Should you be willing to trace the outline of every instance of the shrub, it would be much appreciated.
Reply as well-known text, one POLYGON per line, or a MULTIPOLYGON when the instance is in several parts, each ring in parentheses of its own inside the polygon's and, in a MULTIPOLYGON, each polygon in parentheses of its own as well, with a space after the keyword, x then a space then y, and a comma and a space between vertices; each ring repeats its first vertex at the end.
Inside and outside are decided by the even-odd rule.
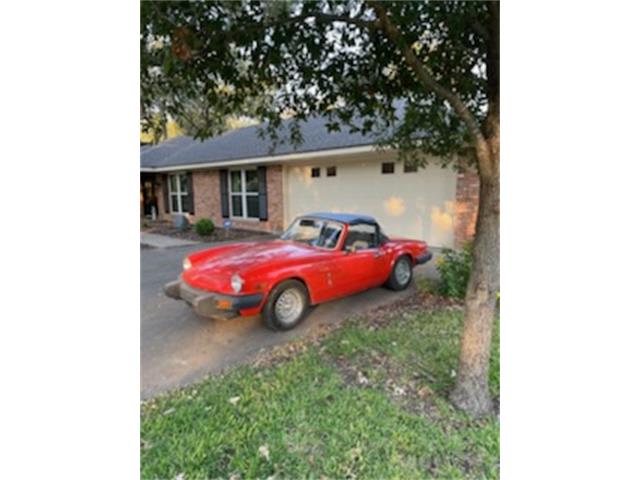
POLYGON ((462 250, 457 251, 452 249, 445 248, 442 252, 442 257, 438 259, 437 266, 441 278, 439 284, 438 291, 441 295, 460 299, 464 298, 472 264, 472 243, 466 243, 462 250))
POLYGON ((202 218, 195 223, 195 230, 198 235, 203 236, 208 236, 212 234, 214 230, 214 225, 212 220, 207 218, 202 218))

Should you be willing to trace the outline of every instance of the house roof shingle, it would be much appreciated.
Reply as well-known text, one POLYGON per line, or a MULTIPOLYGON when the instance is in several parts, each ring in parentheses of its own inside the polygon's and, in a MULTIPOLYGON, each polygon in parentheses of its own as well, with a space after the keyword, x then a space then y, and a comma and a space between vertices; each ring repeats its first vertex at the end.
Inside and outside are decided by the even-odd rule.
MULTIPOLYGON (((156 145, 141 148, 141 168, 149 169, 224 162, 234 160, 255 158, 256 160, 274 155, 301 153, 369 145, 373 145, 378 137, 374 134, 349 133, 348 127, 342 127, 338 132, 328 132, 325 126, 327 119, 322 117, 315 117, 300 123, 300 129, 304 142, 296 148, 287 142, 277 146, 273 152, 269 151, 273 143, 269 138, 261 139, 258 135, 258 131, 264 124, 237 129, 203 141, 184 136, 174 138, 156 145)), ((289 132, 289 126, 292 120, 283 122, 282 132, 289 132)))

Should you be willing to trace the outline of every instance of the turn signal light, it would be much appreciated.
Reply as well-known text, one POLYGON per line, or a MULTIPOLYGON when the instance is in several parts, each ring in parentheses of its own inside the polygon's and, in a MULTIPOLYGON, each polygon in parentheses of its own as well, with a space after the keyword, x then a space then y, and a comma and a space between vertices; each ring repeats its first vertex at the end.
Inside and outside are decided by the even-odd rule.
POLYGON ((219 309, 226 310, 230 310, 232 307, 231 301, 229 300, 218 300, 217 302, 217 306, 219 309))

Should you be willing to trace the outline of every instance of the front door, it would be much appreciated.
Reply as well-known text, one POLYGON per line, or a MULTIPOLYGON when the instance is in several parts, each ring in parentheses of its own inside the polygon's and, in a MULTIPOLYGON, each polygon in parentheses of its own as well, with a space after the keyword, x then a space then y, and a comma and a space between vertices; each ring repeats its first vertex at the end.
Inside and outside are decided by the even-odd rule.
POLYGON ((153 210, 157 216, 157 200, 155 194, 154 182, 155 178, 155 174, 141 174, 141 201, 142 205, 141 212, 143 216, 152 216, 153 210))

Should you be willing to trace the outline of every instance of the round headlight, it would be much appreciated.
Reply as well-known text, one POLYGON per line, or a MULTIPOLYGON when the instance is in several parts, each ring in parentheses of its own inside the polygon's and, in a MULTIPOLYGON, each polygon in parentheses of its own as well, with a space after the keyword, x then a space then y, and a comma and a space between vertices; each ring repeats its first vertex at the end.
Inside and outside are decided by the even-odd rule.
POLYGON ((235 293, 239 293, 241 290, 244 283, 244 280, 238 274, 234 274, 231 278, 231 286, 233 290, 235 293))
POLYGON ((190 260, 187 258, 186 257, 183 261, 183 270, 187 270, 192 267, 190 260))

